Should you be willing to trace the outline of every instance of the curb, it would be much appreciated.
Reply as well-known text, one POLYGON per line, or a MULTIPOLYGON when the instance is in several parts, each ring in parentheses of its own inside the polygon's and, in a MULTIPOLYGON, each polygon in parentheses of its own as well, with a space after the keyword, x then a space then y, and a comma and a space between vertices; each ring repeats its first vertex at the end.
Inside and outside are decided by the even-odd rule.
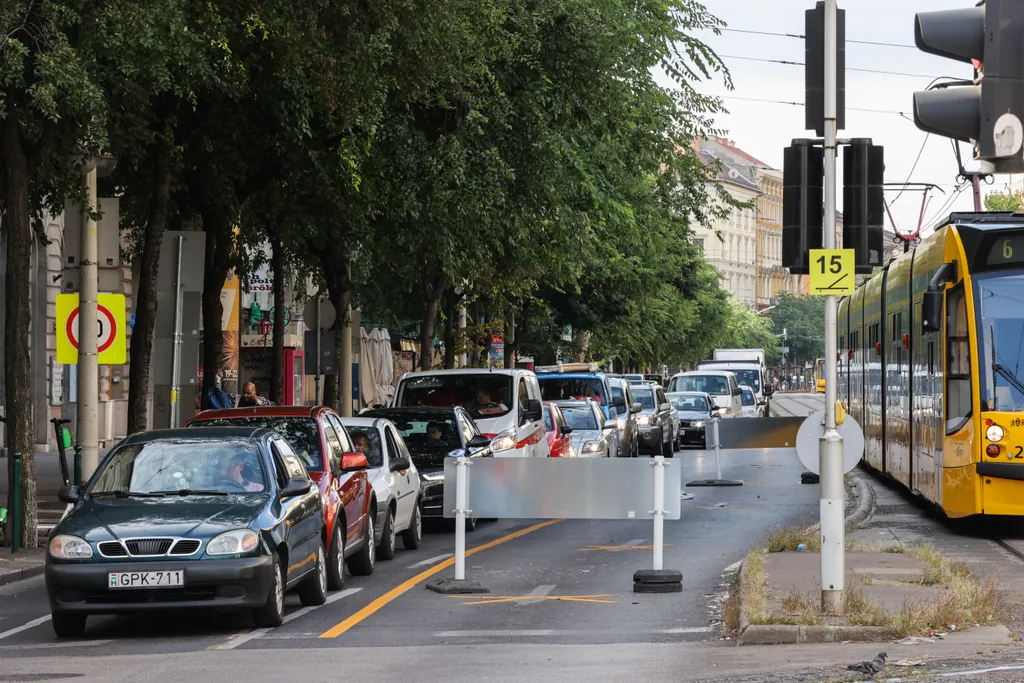
POLYGON ((39 576, 44 573, 44 565, 39 565, 6 571, 0 572, 0 586, 2 586, 39 576))
POLYGON ((872 642, 887 641, 891 639, 891 630, 883 626, 842 626, 820 625, 748 625, 741 632, 738 639, 738 645, 802 644, 809 643, 872 642))

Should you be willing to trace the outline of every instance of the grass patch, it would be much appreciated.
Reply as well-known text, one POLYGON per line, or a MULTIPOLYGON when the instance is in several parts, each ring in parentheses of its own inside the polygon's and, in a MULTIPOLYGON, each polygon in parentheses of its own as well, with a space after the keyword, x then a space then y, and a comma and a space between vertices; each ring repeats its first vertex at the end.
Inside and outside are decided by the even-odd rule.
POLYGON ((761 549, 754 549, 744 561, 742 575, 740 579, 739 593, 746 608, 748 620, 752 623, 762 623, 767 617, 768 590, 767 579, 764 568, 764 559, 765 551, 761 549))
POLYGON ((729 593, 728 597, 722 606, 722 616, 724 628, 727 633, 735 634, 739 631, 740 623, 741 606, 740 585, 740 578, 741 572, 737 571, 734 575, 729 588, 729 593))
POLYGON ((792 529, 784 529, 778 528, 769 534, 767 546, 767 551, 771 553, 782 552, 795 552, 800 544, 804 544, 809 551, 816 551, 820 549, 820 538, 818 534, 813 528, 792 529))
POLYGON ((882 549, 882 552, 893 554, 906 554, 906 548, 901 545, 894 545, 892 546, 888 546, 882 549))

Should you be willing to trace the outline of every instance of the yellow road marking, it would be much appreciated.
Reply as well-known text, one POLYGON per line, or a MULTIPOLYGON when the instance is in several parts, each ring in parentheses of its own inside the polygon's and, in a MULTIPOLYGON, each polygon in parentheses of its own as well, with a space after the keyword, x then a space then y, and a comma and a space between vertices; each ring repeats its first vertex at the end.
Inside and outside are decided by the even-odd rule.
MULTIPOLYGON (((377 612, 386 605, 418 584, 454 564, 455 558, 451 557, 420 573, 384 594, 378 597, 365 607, 321 634, 318 638, 335 638, 349 630, 377 612)), ((491 548, 553 524, 564 520, 556 519, 534 525, 466 551, 466 556, 491 548)))
POLYGON ((311 562, 316 560, 316 553, 313 553, 308 556, 299 562, 288 567, 288 573, 290 574, 295 570, 311 562))
MULTIPOLYGON (((237 633, 232 635, 229 640, 242 635, 249 633, 251 629, 240 629, 237 633)), ((205 650, 215 650, 219 649, 222 643, 219 643, 208 646, 205 650)), ((223 637, 219 635, 214 635, 210 638, 216 638, 219 640, 223 637)))
POLYGON ((533 600, 545 600, 575 602, 614 604, 614 600, 601 599, 611 597, 613 594, 598 594, 596 595, 570 596, 543 596, 533 595, 511 596, 489 596, 485 598, 476 598, 465 596, 446 596, 444 597, 464 600, 463 605, 479 605, 514 602, 533 600))
MULTIPOLYGON (((625 545, 621 546, 609 545, 607 546, 590 546, 579 549, 582 551, 603 551, 632 549, 641 550, 653 550, 653 545, 625 545)), ((663 547, 670 547, 675 544, 664 544, 663 547)))

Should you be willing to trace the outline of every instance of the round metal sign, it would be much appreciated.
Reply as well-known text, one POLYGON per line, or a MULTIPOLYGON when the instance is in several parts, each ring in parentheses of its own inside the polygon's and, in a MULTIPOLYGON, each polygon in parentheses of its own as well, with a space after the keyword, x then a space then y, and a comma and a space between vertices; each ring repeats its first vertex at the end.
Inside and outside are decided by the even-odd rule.
POLYGON ((1005 113, 997 119, 993 128, 993 139, 996 155, 1000 157, 1007 157, 1016 155, 1021 150, 1024 139, 1024 129, 1021 122, 1017 116, 1011 113, 1005 113))
MULTIPOLYGON (((802 424, 798 432, 796 442, 797 453, 803 465, 811 472, 819 475, 819 448, 820 440, 824 433, 824 411, 818 411, 809 416, 802 424)), ((858 464, 864 454, 864 440, 862 428, 848 413, 843 423, 836 428, 843 440, 843 473, 849 472, 858 464)))
MULTIPOLYGON (((336 312, 335 308, 331 302, 325 299, 321 299, 319 305, 319 329, 323 330, 327 330, 332 328, 336 320, 336 312)), ((309 299, 304 307, 303 314, 303 319, 307 327, 311 330, 317 330, 317 299, 309 299)))

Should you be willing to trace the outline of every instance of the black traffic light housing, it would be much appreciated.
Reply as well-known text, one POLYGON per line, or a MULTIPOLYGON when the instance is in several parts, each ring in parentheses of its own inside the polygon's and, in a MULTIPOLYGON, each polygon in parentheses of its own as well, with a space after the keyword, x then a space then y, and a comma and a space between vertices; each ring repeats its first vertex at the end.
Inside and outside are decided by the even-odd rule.
POLYGON ((792 140, 792 145, 784 150, 783 195, 783 226, 782 265, 795 274, 809 274, 809 250, 823 248, 823 149, 809 140, 792 140))
POLYGON ((883 265, 884 200, 883 195, 884 171, 884 147, 874 145, 867 138, 855 138, 843 149, 843 248, 855 250, 855 273, 860 274, 870 274, 873 269, 883 265))
POLYGON ((974 143, 975 159, 983 162, 983 172, 1024 173, 1024 132, 1021 121, 1024 116, 1024 4, 1017 0, 988 0, 971 8, 919 13, 915 17, 915 44, 924 52, 976 65, 973 85, 958 85, 913 94, 914 121, 919 129, 946 137, 974 143))
MULTIPOLYGON (((819 0, 814 9, 805 10, 805 129, 814 131, 819 136, 824 136, 824 99, 825 3, 819 0)), ((845 130, 845 10, 838 9, 836 18, 837 40, 836 87, 836 112, 837 130, 845 130)))

